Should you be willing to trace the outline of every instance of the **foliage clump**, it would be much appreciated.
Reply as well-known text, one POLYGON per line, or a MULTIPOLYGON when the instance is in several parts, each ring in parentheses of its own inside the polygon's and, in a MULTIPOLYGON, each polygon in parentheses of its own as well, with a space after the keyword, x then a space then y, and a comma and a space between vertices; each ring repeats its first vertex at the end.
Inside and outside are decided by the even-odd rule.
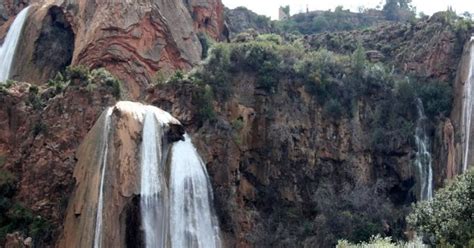
POLYGON ((374 235, 376 236, 372 236, 368 242, 363 242, 356 244, 350 243, 349 241, 345 240, 339 240, 337 245, 336 248, 421 248, 428 247, 419 240, 417 240, 405 243, 406 242, 394 242, 391 237, 383 237, 379 235, 374 235))
POLYGON ((6 234, 18 231, 22 232, 24 234, 33 238, 33 244, 36 246, 41 246, 44 241, 51 239, 52 229, 50 223, 40 216, 34 215, 32 211, 13 201, 12 198, 16 189, 16 185, 17 179, 12 173, 4 169, 0 169, 0 244, 4 241, 6 234))
POLYGON ((455 179, 451 184, 437 192, 432 200, 419 202, 413 206, 413 211, 407 218, 408 223, 416 229, 419 233, 423 234, 435 245, 443 247, 470 247, 474 246, 474 169, 455 179))

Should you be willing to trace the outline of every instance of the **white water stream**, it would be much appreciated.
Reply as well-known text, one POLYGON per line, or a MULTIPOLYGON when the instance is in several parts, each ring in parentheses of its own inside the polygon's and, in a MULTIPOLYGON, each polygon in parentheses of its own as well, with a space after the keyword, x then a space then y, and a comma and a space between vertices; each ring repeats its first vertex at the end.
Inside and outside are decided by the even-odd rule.
POLYGON ((470 140, 471 132, 471 127, 473 107, 473 95, 474 73, 474 37, 471 37, 470 44, 470 60, 468 77, 465 83, 464 88, 464 92, 462 114, 461 125, 463 136, 463 152, 462 171, 463 173, 468 169, 470 161, 470 156, 469 152, 471 139, 470 140))
POLYGON ((12 23, 6 36, 4 42, 0 48, 0 83, 4 83, 10 78, 11 69, 15 56, 16 49, 21 36, 22 30, 25 22, 28 16, 28 12, 30 7, 27 7, 20 12, 15 19, 13 23, 12 23))
POLYGON ((212 190, 205 166, 205 165, 193 145, 189 136, 185 134, 185 141, 180 141, 174 144, 172 149, 171 178, 170 188, 171 190, 171 205, 170 210, 171 216, 171 241, 172 247, 195 247, 208 248, 221 247, 221 242, 219 236, 219 228, 217 224, 217 220, 212 210, 212 190))
POLYGON ((419 179, 420 189, 420 200, 431 200, 433 196, 433 181, 432 162, 432 158, 431 154, 429 150, 431 145, 429 136, 426 132, 427 117, 425 115, 422 101, 419 99, 417 99, 417 103, 418 119, 416 125, 415 136, 415 140, 417 148, 415 163, 417 170, 419 179))
POLYGON ((96 222, 94 236, 94 248, 98 248, 102 247, 102 224, 103 220, 104 188, 104 183, 107 164, 108 150, 108 138, 110 131, 110 127, 111 117, 113 109, 112 107, 107 109, 105 118, 104 131, 103 129, 104 135, 102 153, 101 171, 98 202, 96 217, 96 222))

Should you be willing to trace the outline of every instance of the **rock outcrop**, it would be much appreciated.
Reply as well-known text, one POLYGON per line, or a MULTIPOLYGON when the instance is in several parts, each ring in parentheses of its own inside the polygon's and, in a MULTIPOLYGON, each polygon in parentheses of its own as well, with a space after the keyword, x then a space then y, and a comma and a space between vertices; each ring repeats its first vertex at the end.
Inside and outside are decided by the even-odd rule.
POLYGON ((415 24, 405 23, 385 23, 369 29, 330 33, 326 33, 311 35, 305 38, 306 43, 313 49, 326 48, 329 50, 341 53, 353 53, 359 41, 368 50, 379 53, 385 57, 381 61, 395 64, 399 70, 405 73, 409 73, 428 78, 435 78, 439 80, 454 81, 458 67, 459 59, 463 51, 463 46, 468 39, 472 30, 467 30, 455 32, 450 24, 440 18, 434 17, 424 21, 420 21, 415 24))
POLYGON ((261 34, 266 33, 270 33, 273 29, 269 17, 259 15, 243 7, 233 9, 225 9, 225 19, 229 29, 229 38, 233 38, 240 33, 250 29, 255 31, 261 34))
POLYGON ((72 176, 76 162, 75 154, 78 146, 105 107, 115 104, 116 99, 112 96, 109 86, 99 85, 93 91, 87 90, 85 85, 75 84, 68 87, 62 91, 52 88, 44 89, 40 88, 38 93, 35 87, 24 83, 17 83, 7 89, 3 88, 0 94, 0 145, 0 155, 3 159, 1 169, 7 170, 13 173, 17 180, 16 190, 14 200, 44 218, 54 226, 50 231, 53 236, 57 236, 56 231, 62 221, 65 208, 74 184, 72 176))
MULTIPOLYGON (((44 84, 47 78, 68 64, 72 53, 72 65, 85 65, 93 68, 104 67, 124 82, 130 98, 138 98, 142 90, 151 83, 156 72, 170 75, 174 70, 188 70, 201 60, 201 45, 197 36, 198 32, 204 32, 216 39, 221 39, 224 27, 223 6, 220 0, 198 0, 189 2, 179 1, 143 1, 139 3, 127 1, 55 1, 37 0, 31 2, 39 7, 32 17, 25 30, 29 38, 23 40, 21 52, 26 54, 21 56, 23 63, 17 65, 15 71, 18 80, 25 80, 44 84)), ((9 4, 6 0, 1 2, 12 15, 27 4, 21 3, 9 4)))
MULTIPOLYGON (((70 199, 62 236, 59 241, 58 247, 91 247, 94 243, 94 230, 96 230, 96 218, 101 180, 103 180, 103 207, 102 228, 102 246, 107 247, 127 247, 126 243, 127 232, 142 233, 138 230, 140 225, 128 220, 140 221, 136 214, 132 216, 135 196, 140 195, 140 148, 143 125, 145 107, 139 103, 125 102, 120 102, 114 107, 105 111, 85 138, 76 155, 78 160, 74 173, 75 183, 75 189, 70 199), (102 169, 106 173, 102 176, 102 169)), ((170 127, 180 126, 178 121, 172 119, 165 129, 165 138, 169 136, 175 137, 184 135, 183 129, 170 127)), ((164 151, 165 155, 169 151, 164 151)))
POLYGON ((41 6, 35 5, 30 10, 28 20, 24 28, 22 39, 24 42, 19 43, 11 73, 11 79, 23 82, 30 82, 38 85, 43 84, 60 72, 64 71, 67 66, 71 64, 74 48, 75 35, 68 20, 60 7, 53 5, 45 5, 41 6))

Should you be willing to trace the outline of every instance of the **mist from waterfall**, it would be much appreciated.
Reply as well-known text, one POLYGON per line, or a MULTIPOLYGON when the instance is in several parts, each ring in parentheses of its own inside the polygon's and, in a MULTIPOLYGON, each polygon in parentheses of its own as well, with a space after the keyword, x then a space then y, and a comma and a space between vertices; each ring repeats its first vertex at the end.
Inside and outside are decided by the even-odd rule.
POLYGON ((185 141, 180 141, 174 144, 172 148, 170 189, 171 193, 170 215, 171 241, 172 247, 197 247, 208 248, 221 247, 221 241, 219 237, 219 228, 217 224, 217 219, 212 210, 212 190, 205 165, 193 145, 189 136, 185 134, 185 141))
POLYGON ((417 148, 415 163, 419 179, 420 195, 420 200, 431 200, 433 196, 433 182, 432 161, 432 157, 430 151, 429 151, 431 143, 430 144, 430 139, 426 131, 427 118, 424 112, 423 104, 421 99, 417 99, 417 105, 418 119, 416 125, 415 136, 415 140, 417 148))
POLYGON ((469 163, 469 155, 471 128, 471 124, 473 108, 473 101, 472 97, 473 93, 474 73, 474 37, 471 37, 470 44, 470 60, 468 77, 464 85, 464 92, 463 103, 461 124, 463 136, 463 156, 462 171, 463 173, 467 171, 469 163))
POLYGON ((94 239, 94 248, 98 248, 102 247, 102 224, 103 220, 104 190, 104 183, 107 164, 108 150, 108 138, 110 131, 111 116, 112 114, 113 108, 111 107, 107 109, 107 110, 104 122, 105 122, 103 131, 104 137, 104 141, 102 149, 102 159, 101 166, 100 171, 101 169, 99 188, 99 193, 97 209, 95 226, 94 239))
POLYGON ((26 7, 17 16, 11 25, 7 34, 5 38, 4 42, 0 48, 0 83, 5 82, 10 78, 10 72, 15 55, 15 52, 20 38, 23 27, 28 15, 28 11, 30 7, 26 7))
POLYGON ((145 113, 143 128, 141 151, 141 202, 142 224, 144 229, 145 243, 145 247, 150 248, 159 248, 166 247, 167 242, 168 220, 168 192, 166 184, 165 171, 164 166, 166 158, 163 154, 163 126, 165 123, 156 121, 160 116, 155 114, 152 107, 148 107, 145 113))

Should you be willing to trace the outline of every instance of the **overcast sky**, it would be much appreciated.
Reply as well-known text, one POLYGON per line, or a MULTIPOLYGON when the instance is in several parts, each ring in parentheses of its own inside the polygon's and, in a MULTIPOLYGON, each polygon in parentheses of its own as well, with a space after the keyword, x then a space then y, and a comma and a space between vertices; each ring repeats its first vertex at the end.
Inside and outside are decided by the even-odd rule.
MULTIPOLYGON (((272 19, 277 19, 279 6, 290 5, 291 13, 292 14, 298 13, 306 10, 306 6, 308 6, 309 10, 324 10, 333 9, 337 6, 340 5, 344 6, 344 9, 349 9, 356 11, 361 6, 370 7, 372 8, 378 5, 384 6, 383 5, 380 0, 223 0, 224 5, 230 8, 234 8, 240 6, 244 6, 257 13, 272 17, 272 19)), ((418 12, 422 11, 426 14, 431 14, 435 12, 447 9, 447 6, 452 6, 455 11, 459 13, 463 13, 467 11, 474 14, 474 0, 413 0, 412 2, 416 7, 418 12)))

